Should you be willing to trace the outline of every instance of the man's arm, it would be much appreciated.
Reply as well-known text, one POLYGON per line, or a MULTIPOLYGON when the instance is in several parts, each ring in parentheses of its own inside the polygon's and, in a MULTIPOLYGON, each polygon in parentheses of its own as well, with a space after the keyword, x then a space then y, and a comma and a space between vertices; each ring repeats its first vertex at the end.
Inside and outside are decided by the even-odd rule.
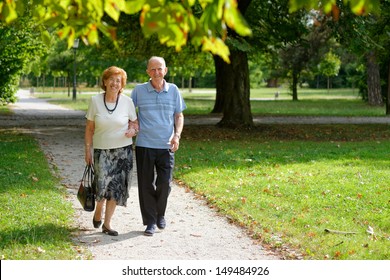
POLYGON ((175 114, 175 134, 180 140, 181 135, 184 125, 184 116, 182 112, 175 114))
POLYGON ((179 149, 179 143, 184 124, 184 116, 182 112, 175 114, 175 124, 174 129, 175 127, 174 136, 172 137, 171 144, 171 149, 173 153, 179 149))

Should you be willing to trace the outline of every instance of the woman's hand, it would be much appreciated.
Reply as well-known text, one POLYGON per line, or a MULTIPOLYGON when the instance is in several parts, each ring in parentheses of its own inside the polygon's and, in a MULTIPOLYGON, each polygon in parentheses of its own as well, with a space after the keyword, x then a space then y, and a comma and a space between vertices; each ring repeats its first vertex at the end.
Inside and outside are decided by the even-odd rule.
POLYGON ((136 121, 129 121, 128 124, 128 129, 125 133, 125 136, 129 138, 136 136, 138 134, 139 128, 138 120, 134 120, 136 121))
POLYGON ((138 130, 137 130, 134 128, 129 128, 127 131, 126 129, 125 136, 129 138, 133 137, 137 135, 138 130))
POLYGON ((87 147, 85 151, 85 161, 87 165, 92 165, 93 163, 91 148, 87 147))

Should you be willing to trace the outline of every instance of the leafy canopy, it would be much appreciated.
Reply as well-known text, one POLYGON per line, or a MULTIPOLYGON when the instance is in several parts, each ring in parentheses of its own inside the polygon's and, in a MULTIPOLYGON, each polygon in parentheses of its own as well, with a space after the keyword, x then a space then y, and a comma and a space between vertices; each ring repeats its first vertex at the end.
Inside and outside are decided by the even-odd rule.
MULTIPOLYGON (((202 47, 202 50, 221 56, 224 60, 229 61, 229 51, 223 40, 226 35, 227 27, 233 29, 241 36, 251 36, 251 31, 238 9, 236 0, 191 0, 177 1, 155 0, 33 0, 0 0, 0 20, 9 23, 17 19, 19 15, 23 14, 24 6, 29 4, 34 6, 33 19, 47 28, 54 28, 61 39, 67 40, 69 48, 73 45, 74 39, 80 37, 87 44, 99 44, 99 32, 116 41, 116 28, 103 19, 105 15, 118 22, 121 13, 132 14, 139 14, 140 23, 145 37, 149 37, 153 34, 157 34, 161 44, 174 47, 178 52, 189 41, 195 46, 202 47), (195 8, 201 8, 202 12, 200 17, 194 14, 195 8)), ((47 37, 44 41, 49 41, 49 32, 43 31, 43 36, 47 37)))
MULTIPOLYGON (((189 42, 193 45, 220 57, 229 63, 229 50, 224 40, 227 36, 227 28, 233 29, 239 36, 250 36, 252 32, 238 8, 238 0, 184 0, 180 1, 166 0, 0 0, 0 22, 11 23, 24 13, 26 6, 34 6, 33 21, 45 27, 41 32, 45 42, 50 42, 48 28, 55 30, 60 38, 67 41, 69 49, 72 46, 75 38, 82 38, 85 44, 99 44, 99 31, 116 42, 116 28, 105 21, 105 15, 117 22, 121 13, 132 14, 137 14, 145 37, 149 37, 157 33, 160 43, 173 47, 178 51, 189 42), (201 13, 194 13, 200 9, 201 13)), ((337 11, 336 0, 290 0, 290 13, 302 8, 315 9, 322 9, 326 12, 337 11)), ((379 10, 380 0, 342 0, 346 3, 349 3, 353 12, 357 14, 365 14, 379 10)))

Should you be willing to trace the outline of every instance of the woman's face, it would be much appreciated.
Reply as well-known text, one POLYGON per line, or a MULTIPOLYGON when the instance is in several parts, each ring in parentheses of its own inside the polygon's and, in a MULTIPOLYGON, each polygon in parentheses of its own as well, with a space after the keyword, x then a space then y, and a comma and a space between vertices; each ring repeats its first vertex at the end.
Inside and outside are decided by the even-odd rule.
POLYGON ((122 76, 119 74, 115 74, 109 77, 109 78, 105 80, 106 91, 111 92, 120 92, 118 91, 122 89, 122 76))

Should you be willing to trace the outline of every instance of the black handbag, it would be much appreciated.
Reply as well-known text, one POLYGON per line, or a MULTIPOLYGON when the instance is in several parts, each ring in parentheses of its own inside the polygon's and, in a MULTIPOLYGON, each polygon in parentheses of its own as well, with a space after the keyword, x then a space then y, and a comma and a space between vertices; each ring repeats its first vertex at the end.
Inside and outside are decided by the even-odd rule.
POLYGON ((85 211, 90 211, 88 212, 94 211, 95 207, 95 189, 93 185, 94 179, 94 172, 93 165, 86 165, 80 185, 78 190, 77 197, 82 206, 85 211))

